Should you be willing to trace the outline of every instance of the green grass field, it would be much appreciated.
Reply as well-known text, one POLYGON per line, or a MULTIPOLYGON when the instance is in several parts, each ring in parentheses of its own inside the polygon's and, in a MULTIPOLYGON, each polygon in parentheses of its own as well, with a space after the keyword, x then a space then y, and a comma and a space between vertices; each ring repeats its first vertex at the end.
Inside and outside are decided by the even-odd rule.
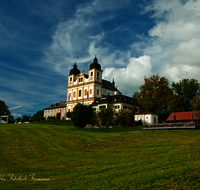
POLYGON ((141 127, 111 128, 87 129, 77 129, 66 123, 57 123, 17 124, 0 124, 0 189, 38 189, 59 189, 124 189, 200 189, 200 130, 159 130, 143 131, 141 127))

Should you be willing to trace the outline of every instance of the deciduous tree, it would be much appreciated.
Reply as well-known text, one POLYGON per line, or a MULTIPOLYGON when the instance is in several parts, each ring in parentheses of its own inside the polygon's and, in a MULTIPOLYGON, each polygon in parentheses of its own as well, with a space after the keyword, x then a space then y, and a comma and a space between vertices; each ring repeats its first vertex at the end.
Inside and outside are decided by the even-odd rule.
POLYGON ((140 89, 141 90, 137 97, 139 103, 142 107, 144 112, 145 111, 151 111, 155 112, 158 110, 166 110, 168 107, 168 99, 171 94, 172 94, 172 90, 170 89, 168 79, 164 78, 166 77, 161 77, 158 75, 153 75, 149 77, 144 76, 144 85, 141 86, 140 89))
POLYGON ((93 111, 92 107, 85 105, 81 104, 77 104, 74 108, 72 112, 71 113, 71 119, 75 127, 76 126, 81 128, 86 126, 86 124, 91 124, 93 115, 93 111))
POLYGON ((182 97, 182 96, 175 94, 174 94, 170 96, 169 101, 169 112, 180 112, 184 111, 184 101, 182 97))
POLYGON ((0 115, 10 115, 9 107, 8 107, 4 101, 0 100, 0 115))
POLYGON ((198 92, 200 89, 200 85, 196 79, 183 79, 178 82, 172 82, 172 85, 174 93, 183 98, 183 104, 184 110, 182 111, 189 111, 193 110, 193 108, 191 104, 191 100, 196 96, 197 96, 198 92))
POLYGON ((200 118, 200 90, 198 94, 198 95, 193 98, 191 102, 191 103, 193 106, 194 111, 197 111, 195 113, 196 117, 200 118))

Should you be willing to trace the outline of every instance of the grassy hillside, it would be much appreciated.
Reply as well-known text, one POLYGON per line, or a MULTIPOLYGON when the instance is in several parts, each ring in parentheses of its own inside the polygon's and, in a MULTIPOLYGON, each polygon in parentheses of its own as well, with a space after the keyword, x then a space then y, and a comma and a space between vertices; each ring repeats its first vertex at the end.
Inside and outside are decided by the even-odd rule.
POLYGON ((18 125, 0 124, 0 188, 3 189, 67 189, 200 189, 200 130, 187 130, 143 131, 141 127, 136 127, 107 129, 77 129, 65 123, 42 123, 38 124, 24 124, 18 125))

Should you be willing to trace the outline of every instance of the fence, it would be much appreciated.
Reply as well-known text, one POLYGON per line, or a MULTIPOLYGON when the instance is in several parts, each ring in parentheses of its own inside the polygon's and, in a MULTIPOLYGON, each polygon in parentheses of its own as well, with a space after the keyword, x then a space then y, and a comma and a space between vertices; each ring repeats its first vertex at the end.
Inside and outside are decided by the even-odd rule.
POLYGON ((143 129, 148 129, 146 130, 151 129, 192 129, 199 128, 199 124, 198 126, 195 122, 187 122, 185 123, 172 123, 156 124, 143 124, 143 129))

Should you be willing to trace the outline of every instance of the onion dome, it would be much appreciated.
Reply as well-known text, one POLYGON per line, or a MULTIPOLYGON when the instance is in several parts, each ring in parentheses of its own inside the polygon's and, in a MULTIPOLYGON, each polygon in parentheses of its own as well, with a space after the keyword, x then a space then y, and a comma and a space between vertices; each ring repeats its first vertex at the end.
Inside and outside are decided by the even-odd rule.
POLYGON ((90 64, 90 69, 96 69, 101 70, 101 66, 98 62, 98 59, 96 58, 96 54, 95 52, 95 57, 93 63, 90 64))
POLYGON ((80 70, 78 69, 77 68, 76 61, 75 59, 75 64, 73 65, 73 69, 70 70, 70 75, 76 75, 80 74, 80 70))

